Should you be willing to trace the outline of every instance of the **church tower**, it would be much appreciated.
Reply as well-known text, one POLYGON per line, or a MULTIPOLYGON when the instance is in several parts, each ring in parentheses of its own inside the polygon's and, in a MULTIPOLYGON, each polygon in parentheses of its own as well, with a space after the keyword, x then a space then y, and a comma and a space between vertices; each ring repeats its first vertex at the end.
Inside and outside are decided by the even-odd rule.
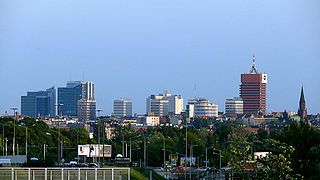
POLYGON ((306 104, 304 96, 304 94, 303 85, 301 89, 301 94, 300 98, 299 105, 298 115, 303 119, 307 119, 307 111, 306 104))

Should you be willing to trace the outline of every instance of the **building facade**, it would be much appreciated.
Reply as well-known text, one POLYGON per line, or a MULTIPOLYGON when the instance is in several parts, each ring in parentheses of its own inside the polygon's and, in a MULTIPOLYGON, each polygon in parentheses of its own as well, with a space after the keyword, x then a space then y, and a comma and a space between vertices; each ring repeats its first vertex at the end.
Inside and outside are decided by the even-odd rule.
POLYGON ((236 97, 232 99, 226 99, 225 106, 225 113, 227 116, 231 116, 236 117, 238 115, 244 114, 243 113, 243 102, 242 98, 238 97, 236 97))
POLYGON ((89 81, 88 82, 80 81, 68 81, 66 87, 62 87, 58 88, 58 104, 57 102, 58 110, 58 114, 64 116, 77 117, 82 121, 95 120, 96 118, 96 102, 94 98, 94 83, 89 81))
POLYGON ((76 117, 77 116, 78 108, 78 101, 83 98, 82 97, 83 93, 82 92, 82 82, 80 81, 68 81, 66 87, 59 87, 58 90, 58 115, 68 116, 72 117, 76 117))
POLYGON ((96 102, 97 101, 93 100, 82 99, 78 101, 78 115, 77 115, 79 120, 83 122, 89 121, 93 121, 96 120, 96 102))
POLYGON ((89 81, 87 82, 83 82, 81 83, 82 91, 82 96, 80 100, 78 100, 77 105, 77 116, 80 121, 84 121, 83 122, 96 120, 96 101, 94 97, 94 83, 89 81))
POLYGON ((113 110, 113 115, 118 118, 127 117, 132 117, 132 100, 128 99, 124 99, 123 98, 115 100, 114 99, 113 110))
POLYGON ((34 117, 46 117, 55 116, 56 114, 55 106, 56 98, 56 92, 55 87, 52 87, 44 91, 31 92, 27 92, 27 96, 21 96, 21 114, 25 116, 34 117))
POLYGON ((146 108, 147 114, 153 113, 154 115, 159 116, 165 116, 169 114, 169 112, 171 112, 175 114, 181 114, 181 113, 183 110, 183 99, 181 95, 173 95, 168 92, 165 91, 164 93, 157 95, 152 95, 147 98, 146 103, 146 108))
POLYGON ((255 63, 255 59, 253 55, 253 64, 250 73, 247 73, 241 74, 240 96, 242 98, 243 102, 243 112, 246 114, 255 114, 253 115, 261 114, 265 114, 266 112, 266 97, 267 81, 268 81, 266 73, 259 73, 256 68, 255 63))
POLYGON ((147 115, 145 118, 145 125, 150 126, 156 126, 160 124, 160 117, 158 116, 151 115, 147 115))
POLYGON ((195 118, 203 118, 214 117, 218 117, 218 105, 210 102, 209 100, 202 98, 198 99, 192 99, 188 101, 187 110, 188 113, 190 118, 194 117, 195 118))
POLYGON ((183 112, 183 105, 184 107, 183 99, 181 95, 171 95, 170 93, 170 96, 166 96, 165 100, 166 98, 169 101, 168 104, 169 107, 168 108, 169 113, 172 113, 176 115, 182 114, 180 113, 183 112))

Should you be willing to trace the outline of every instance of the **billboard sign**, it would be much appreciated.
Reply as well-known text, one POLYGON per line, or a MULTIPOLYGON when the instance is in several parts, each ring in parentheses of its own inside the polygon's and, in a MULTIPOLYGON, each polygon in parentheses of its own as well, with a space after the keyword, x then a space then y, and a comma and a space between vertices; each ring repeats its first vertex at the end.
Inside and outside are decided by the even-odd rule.
POLYGON ((182 165, 186 164, 190 164, 191 162, 191 165, 195 165, 196 161, 196 158, 194 157, 180 157, 180 164, 182 165))
POLYGON ((87 144, 85 145, 78 145, 78 155, 82 156, 91 157, 111 157, 112 149, 111 145, 101 144, 87 144))

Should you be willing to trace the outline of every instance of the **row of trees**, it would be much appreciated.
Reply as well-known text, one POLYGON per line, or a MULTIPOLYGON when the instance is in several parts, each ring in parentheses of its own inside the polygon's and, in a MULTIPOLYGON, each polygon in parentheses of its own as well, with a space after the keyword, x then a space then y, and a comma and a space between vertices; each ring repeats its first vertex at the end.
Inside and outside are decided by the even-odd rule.
MULTIPOLYGON (((73 160, 77 157, 77 144, 100 143, 112 144, 112 156, 114 157, 119 154, 130 156, 130 148, 133 161, 146 161, 146 166, 163 166, 164 146, 166 151, 166 155, 165 159, 169 161, 169 154, 177 154, 181 157, 186 156, 186 131, 187 133, 187 156, 190 156, 190 148, 192 145, 193 156, 198 158, 197 165, 204 166, 205 154, 207 148, 209 162, 208 166, 213 167, 219 167, 219 156, 214 149, 220 150, 222 155, 222 167, 226 166, 231 167, 234 173, 243 178, 268 179, 272 179, 276 177, 282 179, 291 179, 305 177, 311 177, 320 174, 320 131, 311 127, 307 124, 303 122, 298 123, 294 121, 280 130, 276 130, 269 132, 260 128, 257 134, 250 132, 247 128, 236 122, 219 122, 208 119, 198 119, 193 122, 197 128, 190 124, 187 129, 184 127, 163 126, 151 127, 137 131, 133 128, 129 126, 116 126, 114 138, 110 140, 106 139, 103 129, 105 129, 105 123, 112 123, 112 120, 106 118, 97 123, 95 128, 94 139, 90 139, 87 131, 83 128, 66 130, 54 128, 50 128, 46 123, 26 118, 16 122, 16 141, 19 146, 18 154, 25 154, 26 127, 28 129, 27 133, 28 145, 28 158, 37 157, 42 162, 49 166, 55 164, 58 160, 58 141, 63 142, 63 157, 66 161, 73 160), (271 152, 267 158, 263 158, 258 161, 253 161, 253 152, 271 152), (44 156, 44 146, 45 144, 46 156, 44 156)), ((0 124, 4 132, 1 136, 0 151, 6 155, 4 139, 7 139, 8 156, 12 154, 13 122, 13 118, 0 118, 0 124)))
POLYGON ((0 119, 1 134, 1 138, 0 149, 1 155, 12 155, 13 153, 14 122, 15 122, 16 135, 16 150, 15 154, 25 155, 27 150, 28 158, 28 163, 30 163, 30 158, 35 157, 40 160, 36 163, 40 165, 53 166, 58 160, 58 141, 63 147, 63 153, 61 157, 67 161, 74 160, 77 156, 77 145, 80 144, 94 143, 94 140, 90 139, 87 131, 83 128, 66 130, 65 129, 51 128, 44 122, 29 118, 24 118, 23 120, 15 121, 11 118, 5 117, 0 119), (26 139, 28 148, 26 149, 26 139))
MULTIPOLYGON (((198 158, 197 164, 204 167, 205 153, 207 147, 208 149, 209 167, 219 167, 219 156, 211 147, 222 151, 222 167, 226 166, 231 167, 233 172, 242 178, 267 179, 298 179, 316 176, 320 174, 320 131, 311 127, 307 123, 294 121, 289 125, 284 125, 284 129, 274 130, 270 132, 260 128, 257 134, 250 132, 247 128, 236 122, 218 122, 206 119, 199 119, 195 121, 208 121, 200 123, 213 126, 210 128, 201 128, 187 127, 188 157, 190 154, 190 146, 193 146, 193 156, 198 158), (254 162, 253 156, 253 152, 270 152, 269 156, 254 162)), ((163 166, 163 151, 165 142, 166 154, 166 161, 169 153, 177 154, 181 157, 185 156, 186 139, 186 129, 182 127, 161 126, 155 127, 150 127, 146 130, 137 132, 131 127, 117 127, 114 139, 109 141, 113 148, 113 154, 121 154, 126 144, 130 144, 131 137, 131 145, 134 152, 131 159, 138 161, 144 158, 144 142, 146 141, 147 166, 163 166)))

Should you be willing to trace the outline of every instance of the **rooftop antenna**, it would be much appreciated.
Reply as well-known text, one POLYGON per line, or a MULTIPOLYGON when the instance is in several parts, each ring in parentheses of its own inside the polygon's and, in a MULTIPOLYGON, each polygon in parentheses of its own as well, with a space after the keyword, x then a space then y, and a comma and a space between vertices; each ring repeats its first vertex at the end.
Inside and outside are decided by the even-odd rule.
POLYGON ((253 62, 252 67, 250 71, 251 74, 256 73, 254 74, 258 74, 258 72, 256 68, 255 55, 253 55, 252 60, 253 58, 253 62))
POLYGON ((83 70, 83 82, 85 79, 85 72, 83 70))
POLYGON ((70 71, 70 81, 72 81, 72 73, 70 71))

